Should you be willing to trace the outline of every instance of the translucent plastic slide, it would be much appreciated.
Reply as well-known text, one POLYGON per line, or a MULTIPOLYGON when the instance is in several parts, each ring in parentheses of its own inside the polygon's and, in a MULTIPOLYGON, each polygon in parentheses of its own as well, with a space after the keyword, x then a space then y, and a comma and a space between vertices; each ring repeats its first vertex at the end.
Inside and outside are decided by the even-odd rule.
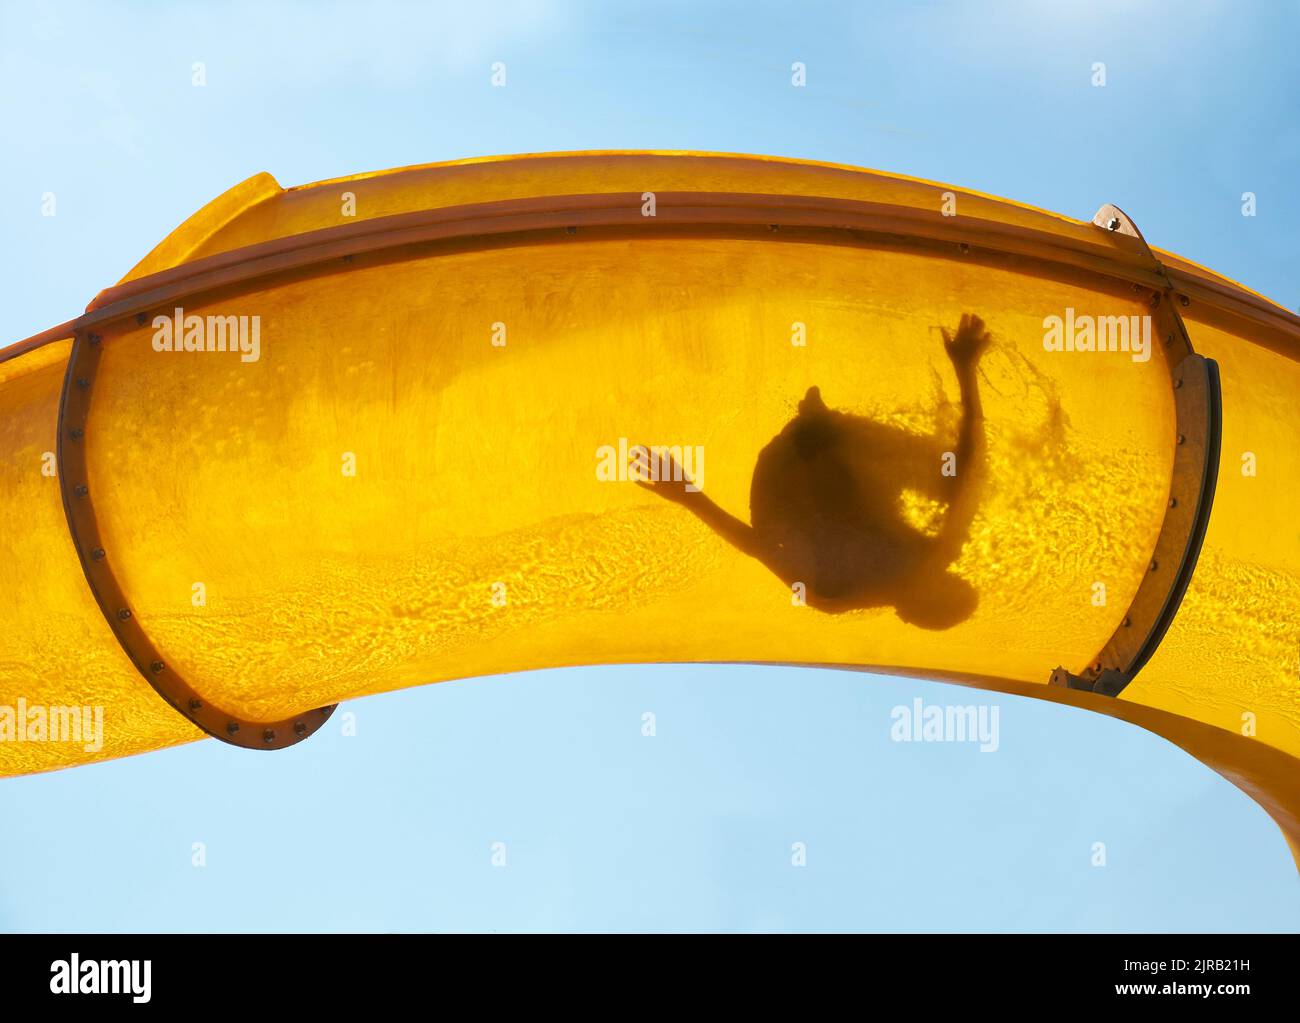
POLYGON ((1300 844, 1300 318, 1214 273, 1148 246, 1137 224, 1114 206, 1083 222, 943 185, 835 166, 711 154, 589 153, 492 159, 395 170, 284 190, 267 174, 246 181, 196 213, 78 318, 0 353, 0 774, 22 774, 152 750, 209 735, 254 749, 276 749, 311 736, 340 700, 442 680, 580 663, 715 661, 819 665, 910 674, 1052 700, 1119 717, 1168 738, 1245 789, 1300 844))

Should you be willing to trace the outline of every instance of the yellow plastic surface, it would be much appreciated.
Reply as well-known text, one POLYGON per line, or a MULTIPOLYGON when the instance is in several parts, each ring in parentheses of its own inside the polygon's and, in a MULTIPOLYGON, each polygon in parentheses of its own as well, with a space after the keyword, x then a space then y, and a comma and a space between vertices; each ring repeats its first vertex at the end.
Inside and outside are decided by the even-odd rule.
MULTIPOLYGON (((1300 736, 1296 624, 1300 619, 1300 537, 1296 526, 1298 361, 1188 317, 1195 349, 1219 362, 1224 382, 1223 459, 1210 531, 1184 607, 1154 659, 1118 700, 1046 687, 1051 668, 1083 669, 1120 624, 1149 562, 1168 499, 1175 422, 1161 345, 1145 363, 1121 353, 1045 352, 1043 318, 1053 315, 1139 316, 1148 311, 1122 282, 1066 280, 892 247, 759 237, 578 236, 385 259, 374 256, 185 300, 186 313, 260 316, 260 355, 155 352, 152 323, 107 325, 86 438, 91 493, 113 566, 140 623, 183 678, 232 711, 260 721, 375 692, 466 676, 586 663, 734 661, 856 666, 945 678, 1074 704, 1132 720, 1183 745, 1257 797, 1294 841, 1300 833, 1300 736), (827 579, 856 571, 822 563, 805 606, 786 578, 677 499, 672 488, 601 479, 602 449, 668 444, 704 452, 701 491, 731 517, 819 516, 831 472, 800 475, 787 428, 820 397, 853 478, 871 483, 857 510, 909 549, 934 551, 958 502, 970 513, 948 557, 927 553, 906 574, 885 559, 847 609, 819 610, 827 579), (945 345, 966 313, 982 317, 992 339, 973 377, 984 412, 977 455, 958 440, 969 404, 945 345), (946 451, 972 455, 954 480, 943 475, 946 451), (1257 475, 1242 475, 1243 453, 1254 453, 1257 475)), ((104 706, 104 747, 0 741, 0 774, 21 774, 153 749, 200 737, 132 668, 87 589, 49 467, 68 340, 0 363, 0 704, 104 706)), ((131 275, 344 222, 342 193, 354 193, 358 218, 498 199, 608 191, 683 190, 834 196, 933 208, 938 185, 820 165, 706 156, 579 154, 417 168, 278 192, 260 176, 193 217, 131 275)), ((1094 244, 1098 228, 965 192, 963 213, 1094 244)))

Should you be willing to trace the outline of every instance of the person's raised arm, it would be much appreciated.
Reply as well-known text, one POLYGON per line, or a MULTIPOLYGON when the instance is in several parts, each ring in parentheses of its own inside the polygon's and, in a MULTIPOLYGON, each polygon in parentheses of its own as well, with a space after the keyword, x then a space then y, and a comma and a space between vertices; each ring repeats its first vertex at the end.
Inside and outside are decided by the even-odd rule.
POLYGON ((962 409, 955 455, 955 475, 947 479, 949 507, 936 544, 942 558, 949 562, 955 559, 967 537, 977 509, 983 474, 986 470, 986 446, 983 411, 978 390, 977 370, 978 360, 990 344, 990 337, 981 318, 973 314, 964 314, 954 335, 942 328, 945 348, 958 378, 962 409))

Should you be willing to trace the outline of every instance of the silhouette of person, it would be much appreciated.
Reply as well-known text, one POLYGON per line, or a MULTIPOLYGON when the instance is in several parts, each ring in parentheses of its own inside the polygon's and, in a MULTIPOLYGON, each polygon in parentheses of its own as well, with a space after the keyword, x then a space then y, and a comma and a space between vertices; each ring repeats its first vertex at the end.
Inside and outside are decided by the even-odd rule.
POLYGON ((962 410, 949 476, 942 471, 948 449, 936 438, 922 436, 826 407, 818 387, 810 387, 798 407, 798 413, 760 453, 751 482, 750 525, 731 515, 699 490, 686 488, 690 481, 670 455, 657 480, 636 480, 640 485, 685 508, 742 552, 757 559, 789 586, 804 583, 806 604, 827 613, 891 605, 902 620, 926 629, 947 629, 971 616, 978 602, 975 588, 949 570, 967 540, 985 473, 985 435, 976 374, 977 362, 991 341, 980 317, 965 313, 954 335, 941 328, 945 349, 957 373, 962 410), (925 534, 901 517, 900 498, 908 488, 948 505, 936 535, 925 534))

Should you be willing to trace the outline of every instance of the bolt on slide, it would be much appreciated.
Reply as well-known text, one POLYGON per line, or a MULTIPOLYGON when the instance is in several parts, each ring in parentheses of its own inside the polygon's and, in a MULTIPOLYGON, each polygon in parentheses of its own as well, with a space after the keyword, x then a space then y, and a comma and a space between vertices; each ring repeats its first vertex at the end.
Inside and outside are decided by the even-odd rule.
POLYGON ((1300 467, 1300 318, 1236 283, 1148 245, 1132 219, 1109 204, 1087 223, 954 187, 834 165, 707 153, 592 152, 495 158, 407 168, 286 189, 261 173, 203 207, 76 319, 0 351, 0 620, 0 774, 16 775, 153 750, 209 735, 252 749, 277 749, 307 738, 342 700, 436 681, 583 663, 723 661, 813 665, 914 675, 1065 703, 1123 719, 1169 739, 1256 798, 1300 852, 1300 539, 1296 516, 1300 467))

